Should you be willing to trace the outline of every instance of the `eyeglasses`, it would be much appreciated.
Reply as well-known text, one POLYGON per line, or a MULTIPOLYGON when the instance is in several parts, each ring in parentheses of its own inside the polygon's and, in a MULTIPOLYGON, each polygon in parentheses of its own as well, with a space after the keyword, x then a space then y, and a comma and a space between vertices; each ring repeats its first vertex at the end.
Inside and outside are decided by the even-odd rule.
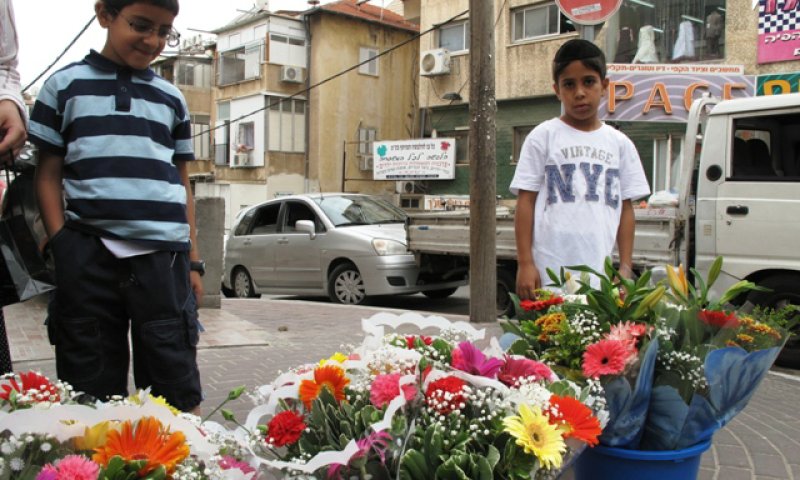
POLYGON ((166 39, 166 44, 171 47, 175 47, 179 45, 180 39, 180 33, 171 26, 164 25, 158 26, 148 21, 140 19, 131 19, 119 13, 119 16, 123 18, 134 32, 141 35, 150 36, 155 32, 160 39, 166 39))

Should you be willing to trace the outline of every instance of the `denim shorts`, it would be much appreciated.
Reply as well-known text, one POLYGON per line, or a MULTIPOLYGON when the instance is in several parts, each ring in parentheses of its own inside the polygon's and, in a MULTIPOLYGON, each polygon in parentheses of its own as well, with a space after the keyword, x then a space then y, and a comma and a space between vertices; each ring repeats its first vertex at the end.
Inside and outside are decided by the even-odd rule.
POLYGON ((163 396, 172 406, 187 412, 202 403, 202 392, 196 358, 199 337, 196 299, 190 287, 188 253, 164 251, 120 259, 107 250, 99 237, 66 226, 50 240, 50 247, 55 261, 57 289, 50 302, 48 320, 48 337, 55 347, 58 378, 72 384, 74 389, 104 400, 112 395, 127 395, 128 371, 132 352, 134 381, 137 389, 150 388, 153 395, 163 396))

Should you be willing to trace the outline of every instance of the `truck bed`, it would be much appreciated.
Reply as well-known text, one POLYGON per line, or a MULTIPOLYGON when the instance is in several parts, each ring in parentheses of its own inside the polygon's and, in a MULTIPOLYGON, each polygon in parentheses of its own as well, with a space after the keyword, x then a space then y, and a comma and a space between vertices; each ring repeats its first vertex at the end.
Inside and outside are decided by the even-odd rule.
MULTIPOLYGON (((449 212, 419 213, 410 215, 407 222, 407 238, 409 251, 417 254, 470 256, 469 211, 453 211, 449 212)), ((635 268, 645 268, 667 264, 677 264, 677 248, 674 241, 679 225, 677 211, 674 207, 635 208, 636 224, 633 260, 635 268)), ((514 214, 506 209, 498 209, 496 220, 496 246, 497 258, 503 260, 516 260, 516 249, 514 231, 514 214)))

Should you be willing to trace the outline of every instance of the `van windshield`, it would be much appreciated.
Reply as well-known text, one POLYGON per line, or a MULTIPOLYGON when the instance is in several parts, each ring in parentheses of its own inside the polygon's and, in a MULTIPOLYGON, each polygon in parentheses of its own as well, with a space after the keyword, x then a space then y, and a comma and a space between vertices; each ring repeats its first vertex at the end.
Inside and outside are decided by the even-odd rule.
POLYGON ((396 207, 389 202, 381 198, 356 195, 333 195, 313 199, 325 213, 335 226, 364 225, 370 225, 390 223, 404 223, 407 216, 404 211, 396 207))

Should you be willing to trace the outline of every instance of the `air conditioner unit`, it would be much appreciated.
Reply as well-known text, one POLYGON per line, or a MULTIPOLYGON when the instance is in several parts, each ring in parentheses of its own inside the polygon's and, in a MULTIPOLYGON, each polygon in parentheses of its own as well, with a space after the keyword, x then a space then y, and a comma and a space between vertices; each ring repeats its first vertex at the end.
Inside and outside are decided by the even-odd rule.
POLYGON ((360 170, 364 171, 367 170, 372 170, 373 168, 373 156, 371 155, 366 155, 361 157, 360 166, 360 170))
POLYGON ((396 181, 396 193, 400 194, 404 194, 421 193, 424 191, 423 185, 421 183, 414 181, 405 180, 401 181, 396 181))
POLYGON ((285 65, 281 67, 280 81, 284 82, 293 83, 302 83, 304 80, 304 69, 301 67, 285 65))
POLYGON ((250 155, 247 153, 238 153, 233 156, 232 167, 237 167, 250 166, 251 161, 250 160, 250 155))
POLYGON ((443 48, 439 48, 422 52, 420 59, 420 74, 424 76, 428 76, 445 75, 450 73, 450 54, 448 50, 443 48))

